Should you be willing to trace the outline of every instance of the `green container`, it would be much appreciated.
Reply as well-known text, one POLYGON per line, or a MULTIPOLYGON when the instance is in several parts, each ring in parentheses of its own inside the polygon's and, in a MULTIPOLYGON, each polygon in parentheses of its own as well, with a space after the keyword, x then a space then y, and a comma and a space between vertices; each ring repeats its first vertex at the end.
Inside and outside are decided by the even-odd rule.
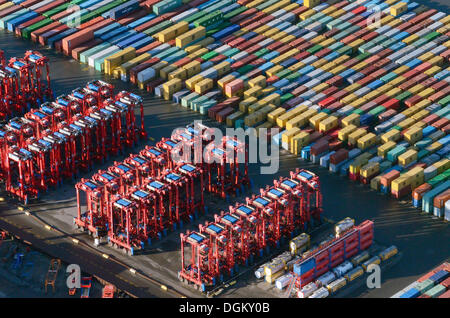
POLYGON ((277 77, 281 79, 282 78, 289 76, 292 72, 292 71, 288 69, 285 69, 275 74, 277 77))
POLYGON ((206 13, 208 12, 200 11, 190 16, 185 18, 185 19, 182 20, 185 21, 189 23, 191 23, 196 20, 201 18, 202 17, 203 17, 208 14, 206 13))
POLYGON ((395 99, 396 99, 402 102, 407 99, 412 95, 412 93, 408 91, 406 91, 396 96, 395 99))
POLYGON ((378 106, 376 107, 370 111, 369 110, 369 114, 372 114, 373 116, 377 116, 387 110, 386 109, 384 106, 378 106))
POLYGON ((143 31, 143 33, 147 34, 147 35, 151 36, 165 29, 173 24, 171 21, 167 20, 165 21, 164 21, 143 31))
POLYGON ((362 54, 358 54, 355 58, 359 60, 360 61, 362 61, 371 56, 371 54, 369 53, 360 53, 362 54))
POLYGON ((311 53, 312 54, 313 54, 321 50, 322 49, 324 48, 321 45, 317 44, 307 50, 307 52, 311 53))
POLYGON ((229 20, 234 17, 250 9, 246 8, 248 7, 242 6, 241 7, 231 11, 224 15, 224 19, 228 21, 229 20))
POLYGON ((295 72, 291 74, 286 77, 286 79, 287 79, 291 82, 295 80, 300 77, 300 76, 301 75, 296 72, 295 72))
POLYGON ((447 106, 450 102, 450 95, 447 96, 439 100, 438 103, 439 104, 443 106, 447 106))
POLYGON ((290 93, 287 93, 283 95, 280 98, 280 103, 283 104, 289 100, 290 99, 294 97, 294 95, 290 93))
POLYGON ((190 107, 190 102, 199 96, 200 95, 194 92, 193 92, 184 97, 182 97, 181 101, 181 105, 184 107, 190 107))
POLYGON ((210 51, 212 52, 209 52, 201 56, 201 58, 205 61, 206 61, 220 54, 214 51, 210 51))
POLYGON ((356 109, 351 112, 359 115, 363 115, 364 113, 364 111, 360 109, 356 109))
POLYGON ((208 110, 212 107, 216 105, 218 103, 214 100, 209 100, 207 101, 201 105, 200 104, 199 110, 200 114, 204 115, 208 114, 208 110))
POLYGON ((429 279, 426 280, 420 283, 419 282, 415 288, 422 294, 425 294, 426 292, 434 287, 434 282, 429 279))
POLYGON ((448 180, 450 176, 450 169, 449 169, 438 175, 429 180, 428 183, 434 187, 436 185, 440 183, 448 180))
POLYGON ((419 151, 418 154, 418 158, 419 160, 423 158, 428 155, 429 155, 429 151, 425 149, 423 149, 419 151))
POLYGON ((190 108, 195 111, 198 111, 201 104, 207 102, 208 100, 208 98, 204 96, 198 96, 198 97, 193 99, 189 104, 189 108, 190 108))
POLYGON ((442 35, 438 32, 434 31, 435 32, 432 32, 423 37, 425 39, 429 41, 431 41, 436 38, 442 35))
POLYGON ((397 77, 398 75, 396 73, 392 72, 389 73, 381 77, 380 80, 384 82, 385 83, 387 83, 391 81, 397 77))
POLYGON ((46 17, 50 17, 59 13, 65 10, 69 7, 70 3, 65 3, 52 9, 43 13, 42 15, 46 17))
POLYGON ((193 22, 196 27, 202 26, 206 28, 216 25, 221 22, 222 22, 223 18, 223 13, 219 10, 217 10, 213 12, 205 16, 204 16, 197 20, 193 22))
POLYGON ((223 55, 226 55, 224 56, 229 57, 234 55, 240 52, 240 50, 236 48, 232 48, 228 50, 223 53, 223 55))
POLYGON ((446 287, 442 286, 443 285, 438 284, 426 292, 427 293, 424 293, 432 298, 436 298, 443 294, 446 290, 446 287))
POLYGON ((265 48, 263 48, 254 53, 254 55, 258 57, 258 58, 264 55, 269 52, 269 50, 265 48))
POLYGON ((237 68, 237 72, 241 75, 245 74, 249 72, 255 68, 255 66, 248 64, 243 66, 238 69, 237 68))
POLYGON ((350 46, 344 45, 344 46, 337 50, 337 54, 338 53, 342 55, 346 55, 344 54, 350 55, 352 52, 352 48, 350 46))

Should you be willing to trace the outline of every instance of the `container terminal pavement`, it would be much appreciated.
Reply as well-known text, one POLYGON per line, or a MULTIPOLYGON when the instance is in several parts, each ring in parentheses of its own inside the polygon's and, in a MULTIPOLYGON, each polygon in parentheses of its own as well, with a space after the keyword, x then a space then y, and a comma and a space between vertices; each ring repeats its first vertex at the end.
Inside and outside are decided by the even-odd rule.
MULTIPOLYGON (((219 0, 170 1, 74 0, 76 1, 0 1, 0 27, 26 39, 54 49, 108 75, 129 83, 160 98, 171 101, 229 127, 255 129, 257 136, 262 128, 279 128, 279 133, 265 137, 304 162, 308 161, 394 198, 410 201, 413 207, 445 222, 450 220, 450 139, 448 132, 450 125, 450 18, 448 14, 411 1, 245 1, 219 0)), ((18 59, 0 54, 3 98, 0 114, 5 122, 2 128, 1 169, 6 191, 17 200, 25 204, 69 179, 77 181, 78 214, 74 223, 97 237, 106 237, 111 245, 132 254, 159 240, 169 231, 180 229, 206 212, 203 191, 227 200, 246 191, 252 186, 247 165, 229 165, 221 158, 215 166, 177 165, 169 160, 170 150, 174 143, 204 136, 192 126, 186 126, 185 135, 167 137, 119 162, 111 162, 107 170, 98 172, 90 179, 79 179, 79 174, 117 154, 127 152, 146 137, 141 96, 126 91, 114 92, 113 86, 103 81, 93 81, 67 95, 54 97, 47 57, 32 49, 18 59)), ((310 193, 309 177, 295 178, 302 173, 315 177, 315 173, 297 169, 288 177, 300 184, 298 191, 309 196, 299 204, 297 195, 276 179, 270 191, 246 198, 246 213, 237 205, 228 212, 230 216, 200 226, 198 231, 181 235, 181 249, 187 242, 200 257, 186 265, 183 252, 180 277, 204 290, 227 275, 233 276, 236 263, 248 264, 252 257, 260 257, 268 246, 277 248, 281 240, 315 225, 322 212, 320 187, 310 193), (247 248, 241 248, 237 256, 232 244, 225 244, 222 239, 237 234, 220 222, 231 222, 239 212, 259 215, 262 225, 251 229, 248 222, 241 219, 245 233, 251 233, 247 248), (214 246, 209 253, 202 250, 206 237, 214 246)), ((211 151, 210 156, 223 156, 225 148, 231 144, 236 150, 247 154, 247 147, 225 136, 220 147, 211 151)), ((317 258, 314 277, 321 273, 317 258)), ((304 271, 294 272, 299 280, 304 271)), ((330 270, 338 263, 326 264, 330 270)))

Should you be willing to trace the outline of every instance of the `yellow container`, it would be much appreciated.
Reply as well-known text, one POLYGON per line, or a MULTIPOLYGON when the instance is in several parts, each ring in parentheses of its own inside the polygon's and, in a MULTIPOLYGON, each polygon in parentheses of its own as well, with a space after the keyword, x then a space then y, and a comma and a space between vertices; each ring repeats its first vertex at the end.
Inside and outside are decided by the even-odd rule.
POLYGON ((288 69, 294 72, 300 69, 301 67, 302 69, 305 65, 302 61, 298 62, 288 67, 288 69))
POLYGON ((248 85, 251 87, 259 86, 260 87, 265 88, 266 86, 266 80, 265 76, 261 75, 258 76, 248 81, 248 85))
POLYGON ((268 129, 270 129, 273 125, 273 124, 269 122, 266 122, 262 124, 257 126, 258 127, 255 127, 256 132, 256 136, 259 137, 263 128, 268 129))
POLYGON ((195 89, 195 92, 199 94, 203 94, 213 88, 213 84, 214 84, 212 79, 206 78, 199 82, 194 85, 195 89))
POLYGON ((173 65, 169 65, 161 69, 159 74, 161 78, 167 80, 170 72, 171 73, 173 71, 179 69, 175 66, 173 65))
POLYGON ((285 131, 281 134, 282 145, 284 149, 289 150, 289 146, 293 137, 301 132, 300 128, 296 127, 293 128, 285 131))
POLYGON ((399 126, 402 130, 408 128, 413 125, 416 121, 412 118, 408 118, 404 120, 397 124, 397 126, 399 126))
POLYGON ((301 105, 291 109, 284 114, 279 116, 276 121, 278 127, 283 128, 286 126, 287 121, 293 118, 307 110, 309 108, 305 105, 301 105))
POLYGON ((319 130, 319 126, 320 122, 328 117, 328 114, 324 113, 325 112, 321 112, 313 116, 309 119, 309 122, 310 126, 316 130, 319 130))
POLYGON ((351 125, 357 126, 357 128, 360 124, 360 115, 355 113, 354 113, 347 116, 341 120, 342 126, 345 127, 351 125))
POLYGON ((399 156, 398 157, 398 161, 400 165, 404 167, 408 165, 417 160, 417 151, 413 149, 409 149, 411 150, 408 150, 399 156))
POLYGON ((280 95, 276 93, 273 93, 263 98, 262 101, 263 101, 267 103, 273 104, 277 106, 280 106, 280 95))
POLYGON ((299 155, 302 148, 303 147, 309 144, 309 138, 310 134, 307 132, 303 131, 301 132, 293 137, 292 137, 291 141, 290 150, 293 154, 299 155))
POLYGON ((338 123, 338 118, 334 116, 329 116, 329 117, 325 119, 319 123, 319 131, 322 132, 327 132, 337 127, 338 127, 339 121, 338 123))
POLYGON ((234 127, 235 123, 235 121, 244 117, 245 113, 241 112, 242 111, 238 111, 233 113, 226 118, 226 123, 228 127, 234 127))
POLYGON ((313 90, 317 93, 318 93, 324 90, 330 86, 330 85, 326 83, 322 83, 318 85, 313 88, 313 90))
POLYGON ((188 63, 181 67, 182 69, 186 70, 186 75, 187 77, 191 77, 196 74, 200 73, 201 69, 201 63, 198 61, 194 60, 194 61, 188 63))
POLYGON ((410 70, 410 68, 408 66, 404 65, 403 65, 399 67, 393 71, 395 73, 399 75, 404 73, 410 70))
POLYGON ((392 149, 396 147, 397 143, 393 141, 389 141, 381 145, 377 148, 377 152, 378 156, 385 158, 386 154, 392 149))
POLYGON ((114 69, 113 73, 115 78, 120 78, 124 81, 128 81, 129 72, 133 67, 151 58, 151 55, 147 53, 144 53, 124 63, 118 67, 114 69))
POLYGON ((239 103, 239 110, 245 113, 249 112, 248 111, 248 107, 253 104, 257 102, 257 98, 253 97, 252 97, 245 99, 239 103))
POLYGON ((268 70, 267 69, 266 74, 270 77, 283 70, 284 69, 283 67, 279 65, 276 65, 274 66, 268 70))
POLYGON ((368 163, 360 168, 360 175, 364 178, 368 178, 374 175, 374 174, 378 174, 380 170, 379 171, 380 164, 377 162, 370 162, 372 163, 368 163))
POLYGON ((199 75, 196 75, 190 78, 185 81, 186 87, 187 87, 191 90, 195 90, 194 89, 195 84, 203 80, 204 79, 203 76, 199 75))
POLYGON ((185 51, 189 54, 191 54, 202 49, 211 44, 214 43, 214 39, 211 37, 207 37, 204 39, 199 41, 192 45, 187 46, 184 50, 185 51))
POLYGON ((377 176, 373 178, 372 177, 370 184, 371 189, 376 190, 374 191, 379 191, 381 186, 381 176, 377 176))
POLYGON ((201 38, 206 36, 206 28, 202 26, 198 26, 198 27, 192 29, 176 37, 175 42, 176 46, 180 48, 182 48, 191 43, 194 41, 201 39, 201 38))
POLYGON ((180 78, 178 79, 186 80, 187 78, 187 73, 185 69, 180 68, 176 70, 169 73, 168 77, 169 79, 180 78))
MULTIPOLYGON (((199 49, 194 51, 190 53, 187 57, 191 59, 194 59, 209 52, 209 50, 205 48, 201 48, 199 49)), ((186 49, 185 50, 186 52, 186 49)))
POLYGON ((434 66, 424 72, 427 75, 431 77, 434 76, 434 75, 442 70, 441 67, 437 66, 434 66))
POLYGON ((446 158, 445 158, 443 159, 442 159, 432 165, 434 167, 437 169, 437 173, 440 174, 449 169, 450 167, 450 160, 446 158))
POLYGON ((275 124, 276 124, 276 122, 277 118, 284 114, 286 111, 286 109, 281 107, 280 107, 269 113, 267 118, 270 123, 275 124))
POLYGON ((362 150, 364 150, 374 145, 378 142, 378 139, 376 135, 372 133, 369 133, 358 139, 357 144, 358 148, 362 150))
POLYGON ((415 127, 408 129, 404 134, 404 139, 410 143, 411 144, 413 144, 422 139, 423 134, 422 132, 422 128, 416 127, 415 127))
POLYGON ((356 95, 352 93, 353 94, 350 94, 340 100, 341 103, 345 104, 349 104, 359 98, 360 97, 356 95))
POLYGON ((245 91, 244 92, 244 99, 251 97, 257 97, 261 95, 262 93, 262 88, 258 86, 255 86, 245 91))
POLYGON ((229 62, 225 61, 222 62, 214 66, 213 68, 217 71, 219 77, 227 73, 231 70, 231 64, 229 62))
POLYGON ((348 135, 348 143, 351 145, 355 145, 357 144, 357 140, 362 137, 366 134, 367 134, 367 131, 365 129, 361 128, 358 129, 348 135))
POLYGON ((185 21, 181 21, 176 24, 161 31, 156 35, 159 41, 165 43, 174 39, 178 36, 184 33, 186 33, 189 29, 189 24, 185 21))
POLYGON ((130 60, 136 57, 136 52, 135 48, 131 47, 128 47, 104 59, 104 69, 106 74, 111 75, 112 75, 113 70, 117 67, 130 60))
POLYGON ((358 127, 352 124, 351 124, 339 130, 338 136, 339 140, 344 141, 346 141, 349 135, 354 132, 357 128, 358 127))
POLYGON ((383 143, 387 143, 389 141, 397 141, 401 139, 401 133, 399 130, 395 129, 392 129, 382 135, 381 138, 381 139, 383 143))
POLYGON ((390 11, 393 16, 395 17, 401 14, 407 10, 408 8, 408 4, 405 2, 400 2, 392 6, 390 11))
POLYGON ((304 6, 309 7, 307 8, 312 8, 320 4, 320 0, 304 0, 304 6))
POLYGON ((350 103, 350 105, 354 107, 354 108, 358 108, 365 104, 367 101, 363 98, 359 98, 355 100, 350 103))
POLYGON ((305 20, 312 16, 313 15, 317 13, 314 10, 310 9, 309 10, 304 12, 299 15, 299 18, 304 21, 305 20))
POLYGON ((253 104, 249 106, 247 110, 249 114, 251 114, 257 111, 262 108, 266 105, 268 104, 261 101, 258 102, 253 104))
POLYGON ((182 88, 183 83, 181 79, 175 78, 164 83, 163 86, 163 96, 165 100, 171 100, 173 94, 181 90, 182 88))

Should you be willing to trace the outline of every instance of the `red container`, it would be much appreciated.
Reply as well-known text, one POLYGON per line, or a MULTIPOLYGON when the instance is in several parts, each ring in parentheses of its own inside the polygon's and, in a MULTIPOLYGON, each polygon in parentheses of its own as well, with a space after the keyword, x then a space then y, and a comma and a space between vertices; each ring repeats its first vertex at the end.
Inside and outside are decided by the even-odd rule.
POLYGON ((423 98, 422 97, 418 95, 414 95, 405 100, 405 102, 404 102, 406 106, 411 107, 415 105, 420 102, 423 98))
POLYGON ((447 50, 441 53, 440 56, 444 58, 447 62, 450 60, 450 49, 447 49, 447 50))
POLYGON ((234 17, 230 19, 230 22, 234 24, 238 24, 239 23, 245 19, 250 17, 254 15, 254 14, 259 11, 255 8, 251 8, 251 9, 245 11, 234 17))
POLYGON ((301 52, 293 56, 293 58, 297 60, 298 61, 300 61, 311 55, 309 52, 303 51, 305 52, 301 52))
POLYGON ((299 96, 292 98, 285 103, 283 108, 288 109, 292 108, 293 107, 298 105, 304 101, 305 100, 301 97, 297 97, 299 96))
POLYGON ((36 13, 41 14, 44 12, 48 11, 68 1, 64 0, 55 0, 50 3, 34 10, 36 13))
POLYGON ((315 156, 320 154, 323 153, 329 149, 328 141, 322 140, 324 141, 319 141, 315 143, 315 144, 311 146, 311 155, 315 156))
POLYGON ((389 55, 393 53, 393 50, 388 48, 387 48, 375 54, 381 58, 384 58, 389 55))
POLYGON ((31 37, 32 41, 37 42, 39 41, 39 35, 40 35, 46 32, 55 28, 56 27, 61 25, 62 24, 58 22, 54 22, 41 28, 36 30, 31 33, 31 37))
POLYGON ((66 25, 60 24, 59 25, 44 33, 38 36, 40 45, 46 45, 47 43, 47 39, 56 35, 69 29, 70 28, 66 25))
POLYGON ((439 284, 447 288, 448 289, 450 289, 450 277, 446 279, 439 284))
POLYGON ((367 8, 363 6, 360 6, 356 8, 351 11, 352 13, 360 15, 358 14, 360 14, 366 11, 367 9, 367 8))
POLYGON ((6 16, 22 9, 24 9, 21 6, 17 5, 12 5, 0 11, 0 18, 6 16))
POLYGON ((162 44, 162 42, 156 41, 155 41, 150 44, 149 44, 142 48, 136 51, 137 54, 141 54, 149 51, 153 49, 162 44))
POLYGON ((321 92, 326 96, 331 96, 337 92, 339 90, 338 87, 334 86, 331 86, 329 87, 323 91, 321 92))
POLYGON ((329 48, 325 48, 315 53, 314 55, 318 57, 319 58, 321 58, 331 53, 332 53, 332 49, 331 51, 329 48))
POLYGON ((343 89, 341 90, 340 90, 332 94, 331 97, 335 98, 334 99, 334 100, 338 100, 339 101, 349 94, 350 93, 343 89))
POLYGON ((340 163, 348 158, 348 150, 343 148, 338 150, 335 153, 330 156, 330 163, 335 165, 340 163))
POLYGON ((25 8, 27 8, 34 5, 35 4, 36 4, 42 0, 27 0, 19 4, 21 6, 25 8))
POLYGON ((324 37, 329 38, 333 37, 337 34, 341 32, 341 30, 336 28, 334 28, 328 31, 323 34, 324 37))
POLYGON ((362 37, 362 41, 363 39, 366 43, 367 42, 373 39, 378 36, 379 36, 379 34, 373 31, 369 33, 362 37))
POLYGON ((360 61, 358 59, 354 58, 351 59, 343 63, 344 66, 348 68, 350 68, 355 65, 359 63, 360 61))
POLYGON ((146 90, 152 94, 154 94, 154 91, 156 87, 164 83, 165 81, 164 79, 160 78, 152 80, 146 84, 146 90))
POLYGON ((327 107, 326 108, 332 112, 336 111, 344 106, 343 105, 343 104, 339 102, 335 102, 333 103, 327 107))
POLYGON ((369 102, 368 102, 361 106, 360 109, 365 112, 367 112, 378 106, 375 102, 371 101, 369 102))
POLYGON ((440 80, 442 81, 438 81, 431 86, 435 91, 439 91, 444 89, 448 87, 449 87, 447 82, 440 80))
POLYGON ((431 114, 429 115, 423 119, 422 120, 425 124, 430 125, 436 121, 440 119, 439 115, 431 114))
POLYGON ((433 203, 434 207, 441 209, 443 208, 446 201, 449 200, 450 200, 450 189, 447 190, 439 194, 434 198, 433 203))
POLYGON ((337 75, 326 81, 326 83, 330 85, 340 86, 342 85, 344 80, 342 76, 337 75))
POLYGON ((450 120, 446 119, 448 118, 441 118, 441 119, 433 123, 431 126, 436 127, 434 128, 440 129, 444 127, 450 123, 450 120))
POLYGON ((371 65, 367 67, 366 67, 361 70, 360 69, 360 73, 361 73, 367 76, 367 75, 372 74, 377 70, 378 70, 379 67, 375 65, 371 65))
POLYGON ((412 195, 413 199, 417 200, 421 200, 424 194, 433 188, 430 184, 426 183, 423 184, 413 190, 412 195))
POLYGON ((386 73, 387 75, 387 70, 386 70, 382 68, 381 68, 370 75, 374 78, 379 78, 385 75, 386 73))
POLYGON ((389 99, 389 96, 382 94, 384 95, 381 95, 374 99, 372 101, 379 105, 380 105, 385 102, 389 99))
POLYGON ((390 109, 378 115, 378 118, 380 122, 386 121, 392 117, 397 114, 397 110, 396 112, 394 109, 390 109))
POLYGON ((432 66, 429 62, 425 62, 415 67, 415 70, 418 70, 419 72, 423 72, 432 67, 432 66))
POLYGON ((220 124, 221 123, 225 122, 227 117, 236 111, 235 110, 233 107, 227 107, 223 109, 216 114, 216 122, 217 120, 220 124))
POLYGON ((79 57, 81 53, 103 42, 101 39, 97 38, 93 40, 82 44, 76 48, 72 50, 71 54, 72 56, 75 60, 79 60, 79 57))
POLYGON ((405 82, 398 86, 398 88, 399 88, 403 91, 405 91, 412 87, 416 85, 416 84, 413 80, 409 80, 405 82))
POLYGON ((382 185, 385 187, 389 187, 392 181, 396 179, 400 176, 400 172, 396 170, 392 170, 392 171, 382 175, 380 181, 381 185, 382 185))
POLYGON ((67 55, 71 55, 72 50, 83 43, 90 41, 94 39, 94 33, 92 30, 88 29, 83 29, 73 34, 66 37, 62 40, 62 49, 63 53, 67 55))
POLYGON ((440 129, 442 131, 446 134, 448 134, 450 131, 450 123, 440 129))
POLYGON ((450 290, 447 290, 447 291, 440 295, 438 298, 446 298, 446 299, 450 298, 450 290))
POLYGON ((298 50, 303 51, 304 51, 314 46, 315 45, 309 42, 304 42, 304 43, 296 47, 298 50))

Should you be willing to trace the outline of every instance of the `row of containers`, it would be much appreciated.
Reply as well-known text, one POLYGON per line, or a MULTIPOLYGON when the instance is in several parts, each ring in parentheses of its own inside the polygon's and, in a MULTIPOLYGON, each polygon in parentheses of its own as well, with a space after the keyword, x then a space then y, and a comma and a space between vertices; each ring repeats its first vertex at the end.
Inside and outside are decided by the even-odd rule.
POLYGON ((31 1, 15 4, 5 3, 6 9, 0 8, 0 23, 22 36, 56 48, 80 61, 139 87, 233 127, 256 128, 257 135, 260 128, 278 127, 281 132, 269 138, 291 153, 355 180, 370 184, 373 188, 397 197, 414 196, 414 204, 425 211, 448 219, 450 215, 445 213, 445 203, 448 199, 449 150, 450 82, 449 58, 450 54, 450 16, 414 2, 390 0, 324 2, 316 1, 266 1, 198 0, 170 5, 164 1, 129 1, 121 3, 106 1, 71 1, 50 8, 24 8, 31 1), (72 17, 67 10, 72 4, 81 7, 80 25, 73 28, 72 17), (23 12, 38 11, 37 16, 28 21, 23 12))
POLYGON ((3 183, 7 194, 17 198, 25 204, 30 200, 36 199, 48 190, 62 185, 64 181, 72 181, 82 172, 90 171, 96 163, 101 164, 111 156, 121 153, 127 148, 132 148, 145 133, 142 126, 136 125, 135 109, 143 107, 142 100, 139 96, 125 91, 114 94, 114 88, 111 84, 101 81, 90 81, 83 87, 77 88, 69 94, 59 96, 53 101, 41 103, 39 107, 31 109, 22 116, 15 117, 5 122, 0 125, 0 178, 3 183))
POLYGON ((183 228, 184 224, 208 212, 205 203, 205 193, 210 193, 225 199, 230 195, 238 194, 251 186, 248 174, 248 152, 245 145, 237 140, 226 136, 220 141, 210 141, 210 128, 193 124, 175 131, 170 138, 164 138, 157 142, 155 146, 147 146, 137 154, 132 154, 122 162, 116 162, 106 170, 100 170, 89 179, 82 178, 76 185, 78 215, 74 219, 74 224, 80 229, 87 231, 94 237, 99 239, 106 237, 109 245, 118 248, 131 255, 151 244, 153 239, 160 239, 170 231, 183 228), (196 164, 194 147, 201 145, 201 154, 206 156, 205 160, 196 164), (179 159, 171 154, 185 151, 179 159), (239 158, 245 158, 245 161, 237 163, 239 158))
MULTIPOLYGON (((281 291, 286 291, 283 295, 288 298, 294 294, 300 298, 323 298, 335 293, 343 287, 361 277, 367 269, 370 264, 375 264, 379 265, 382 261, 386 261, 398 253, 398 249, 394 246, 392 246, 376 253, 369 253, 368 249, 364 250, 359 247, 355 247, 358 253, 355 256, 353 252, 346 251, 346 256, 337 263, 333 261, 329 267, 327 272, 316 277, 310 282, 296 287, 294 278, 303 271, 298 267, 302 260, 314 254, 313 251, 319 250, 324 254, 329 247, 328 243, 332 241, 336 241, 355 226, 353 219, 347 218, 335 224, 335 235, 329 239, 322 242, 317 246, 310 247, 310 237, 305 232, 291 240, 290 245, 290 251, 281 254, 270 262, 259 267, 255 272, 255 276, 259 279, 265 278, 265 281, 271 284, 275 283, 275 287, 281 291)), ((333 252, 332 259, 337 259, 336 252, 333 252)))
POLYGON ((214 215, 214 221, 199 225, 199 231, 189 231, 181 234, 181 269, 178 274, 179 280, 192 285, 204 292, 223 282, 225 278, 233 277, 238 270, 240 265, 246 266, 263 256, 265 251, 269 255, 271 248, 278 248, 284 239, 291 238, 300 231, 321 224, 322 198, 319 178, 311 172, 303 169, 298 169, 290 173, 289 177, 283 177, 274 181, 274 185, 260 190, 260 194, 247 197, 244 203, 237 203, 226 211, 214 215))
POLYGON ((421 277, 414 282, 392 296, 391 298, 450 298, 450 263, 445 262, 434 269, 421 277))

